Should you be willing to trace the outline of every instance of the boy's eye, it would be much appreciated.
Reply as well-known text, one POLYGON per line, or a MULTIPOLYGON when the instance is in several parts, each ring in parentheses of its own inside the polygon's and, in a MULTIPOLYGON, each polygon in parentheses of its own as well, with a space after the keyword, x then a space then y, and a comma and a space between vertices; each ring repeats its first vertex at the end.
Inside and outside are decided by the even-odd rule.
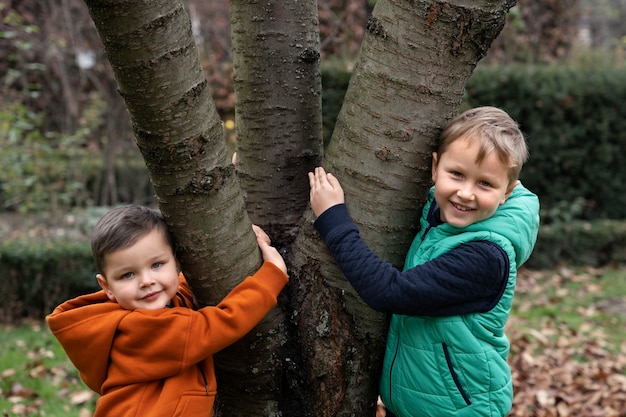
POLYGON ((152 269, 159 269, 157 268, 161 267, 162 263, 160 262, 156 262, 152 264, 152 269))
POLYGON ((480 181, 479 184, 484 187, 491 187, 491 183, 490 183, 487 181, 480 181))
POLYGON ((120 279, 128 279, 132 278, 133 274, 132 272, 128 272, 123 274, 120 276, 120 279))

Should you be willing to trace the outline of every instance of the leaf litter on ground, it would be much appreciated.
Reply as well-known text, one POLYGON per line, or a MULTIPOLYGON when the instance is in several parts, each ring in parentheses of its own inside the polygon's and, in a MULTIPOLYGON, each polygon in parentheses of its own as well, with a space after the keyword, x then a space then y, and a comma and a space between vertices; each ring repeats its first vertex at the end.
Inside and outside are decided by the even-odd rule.
POLYGON ((513 374, 514 388, 514 404, 510 416, 554 417, 626 417, 626 342, 624 338, 626 331, 626 296, 623 283, 626 279, 626 268, 616 268, 611 275, 606 275, 607 269, 585 268, 578 272, 562 266, 555 271, 534 271, 523 269, 519 272, 513 312, 507 326, 507 333, 511 341, 511 353, 509 359, 513 374))

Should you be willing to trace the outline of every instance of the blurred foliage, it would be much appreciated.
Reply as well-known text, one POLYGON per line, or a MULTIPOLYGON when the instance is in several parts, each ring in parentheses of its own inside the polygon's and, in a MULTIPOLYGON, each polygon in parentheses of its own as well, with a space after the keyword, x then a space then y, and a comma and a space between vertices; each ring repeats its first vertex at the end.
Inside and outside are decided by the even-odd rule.
POLYGON ((5 108, 0 106, 0 146, 4 150, 0 155, 0 165, 4 167, 0 172, 0 198, 3 210, 13 210, 21 212, 56 211, 87 203, 85 185, 81 180, 85 172, 83 166, 77 166, 81 161, 81 148, 84 141, 84 135, 82 131, 72 136, 64 136, 49 134, 45 135, 41 133, 41 114, 35 114, 20 104, 9 105, 5 108))
MULTIPOLYGON (((589 57, 568 66, 530 66, 478 67, 469 81, 463 107, 489 105, 501 107, 519 122, 528 139, 531 157, 521 174, 522 181, 541 197, 543 224, 578 219, 587 220, 597 218, 623 219, 625 215, 626 195, 622 179, 626 177, 626 119, 622 117, 622 101, 626 94, 626 72, 616 65, 599 68, 583 65, 589 57)), ((0 210, 23 212, 64 212, 71 208, 125 202, 152 203, 153 195, 146 169, 138 152, 113 152, 111 157, 103 159, 100 151, 86 146, 89 129, 78 130, 75 135, 43 134, 40 124, 41 117, 19 104, 0 106, 0 162, 4 168, 0 173, 0 210)), ((323 66, 322 77, 323 126, 325 141, 329 140, 349 82, 350 68, 336 64, 323 66)), ((96 119, 99 110, 93 110, 96 119)))
POLYGON ((41 318, 61 302, 80 294, 88 293, 97 289, 92 257, 88 242, 59 237, 48 238, 8 240, 0 241, 0 270, 3 290, 0 294, 0 301, 2 306, 0 322, 8 323, 26 317, 41 318))
POLYGON ((550 63, 562 61, 570 56, 577 43, 578 23, 580 15, 579 0, 518 0, 513 8, 509 11, 505 26, 500 34, 491 45, 484 62, 496 64, 527 63, 525 64, 550 63))
MULTIPOLYGON (((31 0, 17 1, 0 0, 0 93, 4 96, 0 109, 0 130, 3 152, 0 162, 8 168, 0 177, 1 210, 28 212, 43 210, 63 211, 72 206, 111 205, 121 202, 152 201, 151 187, 134 142, 125 109, 93 23, 82 0, 70 0, 60 3, 31 0)), ((614 0, 604 0, 598 3, 569 0, 519 0, 509 13, 502 33, 492 44, 484 61, 490 63, 522 62, 543 63, 575 58, 581 68, 597 69, 603 75, 605 66, 619 61, 619 54, 608 54, 577 47, 582 24, 587 24, 593 39, 598 38, 603 21, 612 22, 610 33, 625 33, 619 23, 624 11, 614 0)), ((353 63, 357 56, 366 21, 372 10, 374 1, 352 0, 323 0, 318 5, 321 44, 320 52, 325 69, 322 75, 324 140, 328 141, 341 106, 353 63)), ((227 124, 232 121, 234 101, 228 6, 227 0, 207 2, 184 0, 189 12, 203 67, 210 83, 218 110, 227 124)), ((557 218, 577 217, 597 208, 597 200, 586 195, 541 198, 548 206, 547 216, 557 218), (571 204, 570 209, 561 202, 578 202, 581 197, 585 204, 571 204), (551 206, 562 207, 558 214, 551 206)), ((234 148, 233 129, 226 130, 229 149, 234 148)), ((556 91, 546 86, 545 96, 556 91)), ((532 89, 532 84, 518 87, 532 89)), ((569 85, 558 88, 574 88, 569 85)))
POLYGON ((341 109, 348 84, 350 80, 351 71, 339 62, 334 62, 323 66, 322 71, 322 123, 324 143, 327 144, 330 139, 334 129, 335 121, 341 109))
POLYGON ((146 168, 137 150, 133 153, 123 153, 117 152, 111 166, 106 166, 100 151, 88 148, 86 144, 90 131, 86 128, 79 130, 73 135, 48 132, 44 135, 41 128, 41 114, 35 114, 22 104, 0 105, 0 147, 4 150, 0 154, 0 164, 3 168, 0 172, 0 211, 27 213, 47 212, 53 214, 64 213, 74 207, 83 207, 118 201, 147 203, 151 201, 153 193, 146 168))

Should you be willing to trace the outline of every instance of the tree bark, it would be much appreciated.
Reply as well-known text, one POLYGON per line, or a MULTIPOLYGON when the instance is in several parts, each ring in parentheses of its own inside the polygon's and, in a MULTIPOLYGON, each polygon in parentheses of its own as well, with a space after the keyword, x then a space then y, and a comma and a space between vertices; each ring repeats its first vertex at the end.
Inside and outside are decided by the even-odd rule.
POLYGON ((235 111, 238 156, 237 169, 245 194, 248 211, 254 222, 264 227, 273 239, 286 246, 295 237, 301 215, 308 203, 308 184, 305 174, 321 163, 323 149, 321 99, 320 48, 316 0, 298 0, 249 2, 231 1, 231 19, 236 106, 235 111))
MULTIPOLYGON (((319 66, 319 37, 316 16, 317 5, 315 1, 292 1, 254 3, 237 1, 231 2, 231 18, 234 70, 234 84, 236 97, 237 173, 245 193, 246 207, 253 222, 263 227, 283 253, 296 234, 299 220, 308 203, 308 185, 305 174, 321 162, 322 152, 321 101, 321 80, 319 66)), ((281 389, 285 354, 282 350, 288 340, 284 327, 285 311, 276 308, 265 320, 267 338, 253 343, 239 343, 217 355, 215 360, 220 386, 217 405, 218 414, 225 416, 277 415, 284 404, 281 389), (250 369, 254 369, 254 378, 250 377, 250 369)))

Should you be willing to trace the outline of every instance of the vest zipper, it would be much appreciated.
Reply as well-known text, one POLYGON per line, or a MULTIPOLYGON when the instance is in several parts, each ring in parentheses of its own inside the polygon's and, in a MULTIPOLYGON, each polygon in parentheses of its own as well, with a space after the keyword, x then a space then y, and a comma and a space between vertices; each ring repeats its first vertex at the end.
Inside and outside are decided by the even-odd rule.
MULTIPOLYGON (((400 342, 400 335, 398 330, 397 333, 397 341, 395 349, 394 356, 391 362, 389 372, 389 399, 390 405, 393 404, 393 397, 392 393, 393 383, 393 371, 395 363, 396 360, 398 355, 400 342)), ((396 325, 396 329, 400 326, 396 325)))
POLYGON ((458 377, 458 375, 454 369, 450 356, 449 350, 447 344, 444 342, 442 346, 445 358, 449 371, 458 390, 467 405, 471 405, 471 401, 469 397, 463 388, 458 377))

